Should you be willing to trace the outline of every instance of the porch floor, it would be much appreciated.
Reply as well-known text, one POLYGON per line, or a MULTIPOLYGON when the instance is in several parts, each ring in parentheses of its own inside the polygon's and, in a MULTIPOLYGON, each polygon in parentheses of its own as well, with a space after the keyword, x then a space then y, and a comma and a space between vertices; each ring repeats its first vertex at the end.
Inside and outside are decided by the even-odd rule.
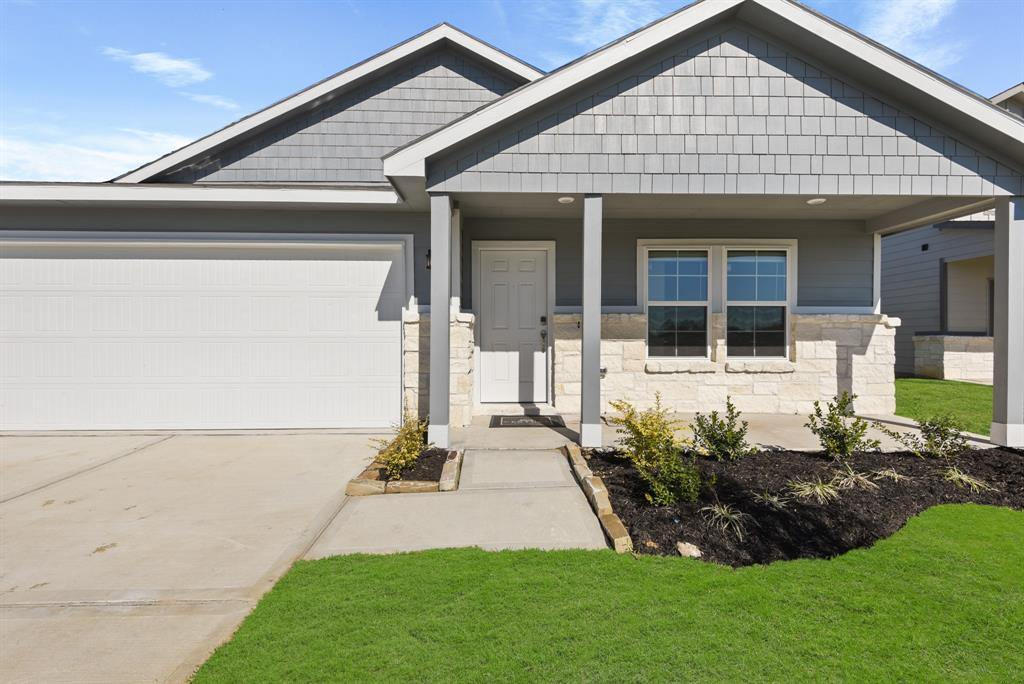
MULTIPOLYGON (((553 449, 570 442, 578 442, 579 416, 562 414, 566 424, 565 428, 526 427, 504 428, 489 428, 490 416, 475 416, 469 426, 451 429, 452 448, 467 449, 553 449)), ((817 439, 805 426, 807 418, 803 415, 743 413, 742 419, 749 423, 748 440, 759 447, 814 451, 821 449, 817 439)), ((869 419, 876 419, 898 431, 912 431, 916 425, 910 419, 896 416, 864 416, 869 419)), ((617 427, 605 423, 602 427, 603 445, 612 446, 617 440, 617 427)), ((896 442, 872 428, 869 434, 881 440, 884 449, 897 450, 901 448, 896 442)), ((672 416, 687 425, 694 419, 694 413, 679 413, 672 416)), ((972 442, 983 447, 989 446, 988 440, 980 436, 972 436, 972 442)), ((692 434, 684 427, 678 433, 681 438, 689 438, 692 434)))

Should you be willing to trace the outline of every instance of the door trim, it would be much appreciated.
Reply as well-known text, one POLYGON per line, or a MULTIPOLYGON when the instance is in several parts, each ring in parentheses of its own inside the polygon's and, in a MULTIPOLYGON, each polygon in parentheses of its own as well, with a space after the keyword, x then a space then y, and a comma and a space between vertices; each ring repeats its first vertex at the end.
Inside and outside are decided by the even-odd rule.
POLYGON ((555 266, 556 248, 556 241, 508 241, 475 240, 471 242, 472 294, 472 311, 474 315, 474 386, 473 390, 474 408, 482 407, 480 382, 481 378, 480 366, 481 352, 480 347, 481 291, 482 287, 481 256, 483 251, 521 250, 546 252, 547 266, 547 307, 548 329, 546 356, 547 385, 546 392, 549 406, 554 404, 553 354, 555 331, 553 316, 555 310, 556 270, 555 266))

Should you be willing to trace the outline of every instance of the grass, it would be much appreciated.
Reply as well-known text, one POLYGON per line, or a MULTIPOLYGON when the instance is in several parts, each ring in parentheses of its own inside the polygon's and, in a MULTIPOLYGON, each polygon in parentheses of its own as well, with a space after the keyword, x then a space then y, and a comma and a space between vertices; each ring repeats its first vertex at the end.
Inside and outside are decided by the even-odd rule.
POLYGON ((473 549, 432 551, 405 555, 340 557, 297 564, 262 600, 231 641, 219 648, 196 675, 196 682, 311 681, 572 681, 605 682, 676 681, 1013 681, 1024 669, 1020 640, 1024 623, 1024 512, 972 505, 948 505, 929 509, 890 539, 832 560, 801 560, 735 570, 690 559, 620 556, 609 551, 519 552, 489 553, 473 549))
POLYGON ((896 411, 897 415, 920 420, 939 414, 950 414, 962 422, 965 430, 988 436, 992 417, 992 386, 954 381, 919 378, 897 378, 896 383, 896 411))

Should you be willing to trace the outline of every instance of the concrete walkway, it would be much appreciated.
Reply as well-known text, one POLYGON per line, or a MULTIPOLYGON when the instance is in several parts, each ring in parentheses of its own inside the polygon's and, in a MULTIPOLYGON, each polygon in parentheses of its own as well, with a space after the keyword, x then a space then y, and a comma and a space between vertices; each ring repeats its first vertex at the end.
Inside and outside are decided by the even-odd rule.
POLYGON ((440 548, 475 546, 489 550, 532 548, 547 549, 583 548, 598 549, 607 546, 598 522, 570 471, 564 454, 555 450, 471 450, 466 452, 459 488, 456 492, 350 498, 334 521, 305 557, 312 559, 351 553, 388 553, 440 548))
POLYGON ((366 435, 278 434, 258 435, 54 435, 0 436, 0 682, 141 682, 185 680, 218 644, 227 639, 260 597, 315 540, 342 505, 344 483, 369 462, 373 454, 366 435))

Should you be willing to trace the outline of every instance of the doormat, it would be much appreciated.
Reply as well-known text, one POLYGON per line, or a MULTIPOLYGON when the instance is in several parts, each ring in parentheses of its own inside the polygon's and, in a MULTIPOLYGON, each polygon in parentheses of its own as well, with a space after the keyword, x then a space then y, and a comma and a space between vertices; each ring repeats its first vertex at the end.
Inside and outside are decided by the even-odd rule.
POLYGON ((515 415, 513 416, 492 416, 490 422, 489 427, 493 428, 500 427, 532 427, 565 428, 565 423, 563 419, 560 415, 515 415))

